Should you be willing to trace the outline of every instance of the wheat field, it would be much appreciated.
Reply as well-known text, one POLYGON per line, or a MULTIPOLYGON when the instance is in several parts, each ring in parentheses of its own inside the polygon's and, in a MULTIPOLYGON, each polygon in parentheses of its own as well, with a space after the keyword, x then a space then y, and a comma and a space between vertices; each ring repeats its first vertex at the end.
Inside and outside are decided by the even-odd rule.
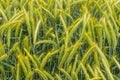
POLYGON ((120 80, 120 0, 0 0, 0 80, 120 80))

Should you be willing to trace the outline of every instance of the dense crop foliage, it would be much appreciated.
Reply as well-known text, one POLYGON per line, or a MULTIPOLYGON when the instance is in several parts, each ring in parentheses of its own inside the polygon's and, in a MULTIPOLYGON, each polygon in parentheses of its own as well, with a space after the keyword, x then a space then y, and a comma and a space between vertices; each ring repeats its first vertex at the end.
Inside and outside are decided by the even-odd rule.
POLYGON ((120 0, 0 0, 0 80, 120 80, 120 0))

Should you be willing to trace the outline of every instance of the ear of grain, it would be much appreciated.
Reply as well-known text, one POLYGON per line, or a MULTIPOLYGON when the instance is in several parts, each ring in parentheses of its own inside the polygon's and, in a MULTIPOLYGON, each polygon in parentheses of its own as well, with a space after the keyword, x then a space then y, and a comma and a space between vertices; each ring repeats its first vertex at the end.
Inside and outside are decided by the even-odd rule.
POLYGON ((60 71, 65 75, 67 79, 72 80, 71 76, 62 68, 59 68, 60 71))
POLYGON ((48 80, 47 76, 43 73, 44 72, 39 69, 35 69, 35 72, 39 74, 40 77, 41 75, 42 79, 47 80, 48 80))

